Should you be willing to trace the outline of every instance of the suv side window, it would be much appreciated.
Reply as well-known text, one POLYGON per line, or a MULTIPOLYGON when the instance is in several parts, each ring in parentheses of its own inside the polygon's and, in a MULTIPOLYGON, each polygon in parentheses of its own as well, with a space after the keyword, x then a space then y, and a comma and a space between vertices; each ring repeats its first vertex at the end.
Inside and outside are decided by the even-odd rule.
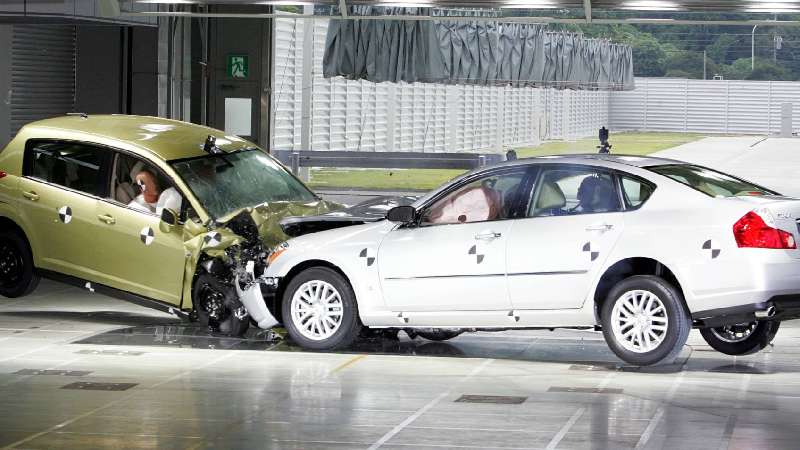
POLYGON ((121 204, 138 211, 160 215, 163 208, 169 208, 180 214, 185 203, 182 196, 163 172, 143 159, 123 153, 116 153, 111 172, 111 184, 109 198, 121 204))
POLYGON ((528 213, 528 217, 559 216, 611 212, 621 211, 620 201, 612 175, 606 171, 598 168, 588 167, 571 167, 557 166, 553 168, 545 169, 538 183, 536 193, 528 213))
POLYGON ((518 205, 527 170, 523 168, 517 171, 491 174, 462 186, 438 200, 423 214, 421 225, 455 224, 511 219, 518 205))
POLYGON ((103 149, 86 144, 69 142, 34 142, 28 144, 25 154, 25 161, 23 169, 23 175, 42 180, 88 194, 101 197, 105 195, 105 190, 103 172, 106 153, 103 149))

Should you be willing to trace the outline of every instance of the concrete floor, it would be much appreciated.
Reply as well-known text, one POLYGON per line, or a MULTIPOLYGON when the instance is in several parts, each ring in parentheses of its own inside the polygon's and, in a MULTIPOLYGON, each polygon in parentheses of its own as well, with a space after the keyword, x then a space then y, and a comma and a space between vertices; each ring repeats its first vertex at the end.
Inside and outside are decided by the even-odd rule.
POLYGON ((29 298, 0 301, 0 448, 149 448, 170 449, 223 448, 324 449, 558 448, 795 449, 800 435, 800 326, 784 323, 772 348, 750 357, 735 358, 713 352, 694 331, 676 365, 641 370, 623 365, 609 352, 598 333, 569 331, 543 332, 526 331, 464 335, 448 343, 432 343, 421 339, 377 340, 360 343, 353 353, 304 353, 266 333, 251 333, 249 340, 215 337, 166 316, 133 305, 47 281, 29 298), (459 402, 461 395, 512 396, 504 399, 481 397, 459 402))

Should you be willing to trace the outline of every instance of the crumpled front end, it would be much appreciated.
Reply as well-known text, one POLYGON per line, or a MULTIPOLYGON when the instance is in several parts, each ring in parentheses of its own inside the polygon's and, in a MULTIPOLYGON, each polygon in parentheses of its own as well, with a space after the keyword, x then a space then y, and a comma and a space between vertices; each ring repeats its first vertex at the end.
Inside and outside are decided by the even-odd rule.
POLYGON ((242 210, 204 225, 188 220, 184 227, 184 243, 187 259, 185 267, 182 309, 196 310, 197 306, 193 304, 192 293, 194 282, 201 273, 209 273, 223 285, 235 292, 244 307, 260 328, 270 328, 278 323, 267 306, 263 293, 269 291, 269 281, 263 278, 267 257, 274 247, 289 238, 282 230, 279 223, 282 218, 293 216, 318 215, 339 208, 337 204, 321 200, 312 203, 274 202, 242 210))

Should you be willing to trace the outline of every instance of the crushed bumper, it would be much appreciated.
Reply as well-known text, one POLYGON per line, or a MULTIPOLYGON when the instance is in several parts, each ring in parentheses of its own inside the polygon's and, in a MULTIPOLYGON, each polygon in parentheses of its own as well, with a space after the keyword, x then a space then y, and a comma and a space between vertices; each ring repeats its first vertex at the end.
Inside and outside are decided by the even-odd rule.
POLYGON ((235 284, 238 297, 247 310, 248 313, 260 329, 269 329, 279 324, 279 322, 269 310, 265 297, 274 297, 278 284, 278 279, 272 278, 260 278, 247 284, 241 289, 238 277, 235 284))

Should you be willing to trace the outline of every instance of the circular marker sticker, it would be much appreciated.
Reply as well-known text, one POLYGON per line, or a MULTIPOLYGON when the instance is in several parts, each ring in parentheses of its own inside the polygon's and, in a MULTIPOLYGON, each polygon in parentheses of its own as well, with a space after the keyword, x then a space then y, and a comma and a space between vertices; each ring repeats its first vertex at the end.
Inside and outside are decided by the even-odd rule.
POLYGON ((70 223, 70 222, 72 218, 72 211, 70 207, 68 206, 62 206, 62 207, 58 209, 58 214, 59 218, 62 223, 66 224, 70 223))
POLYGON ((140 234, 140 238, 143 244, 147 246, 149 246, 154 240, 154 230, 150 227, 145 227, 141 230, 140 234))

